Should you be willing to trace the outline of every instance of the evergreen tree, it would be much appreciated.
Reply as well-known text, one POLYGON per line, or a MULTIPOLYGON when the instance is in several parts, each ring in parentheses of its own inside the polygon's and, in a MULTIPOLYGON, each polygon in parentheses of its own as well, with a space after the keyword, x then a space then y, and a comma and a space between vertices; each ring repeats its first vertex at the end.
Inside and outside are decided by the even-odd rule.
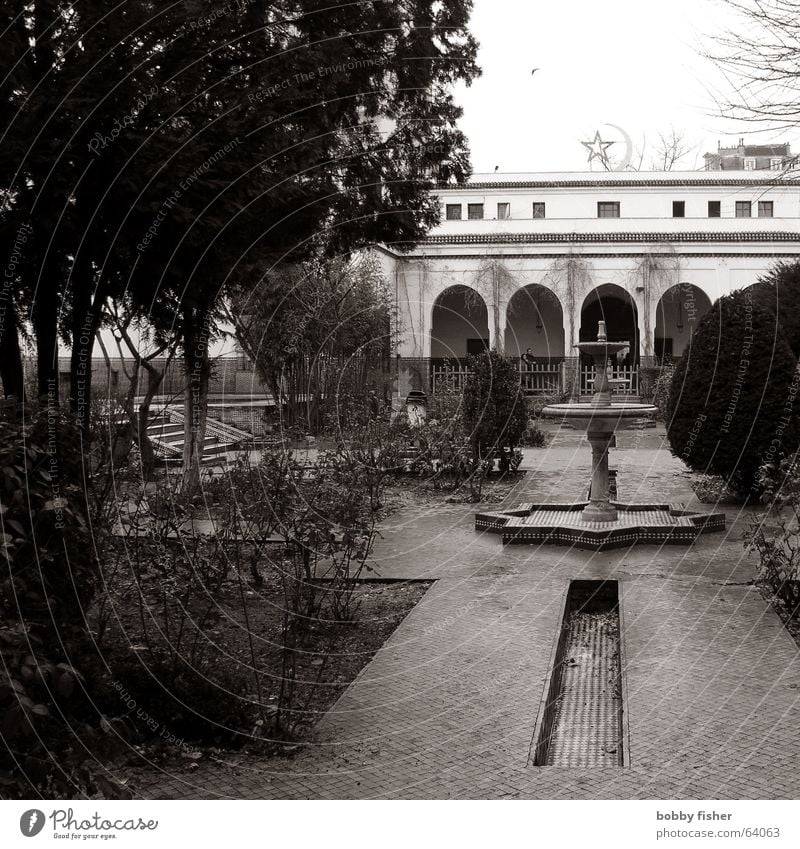
MULTIPOLYGON (((226 4, 200 0, 164 5, 135 0, 111 8, 99 0, 31 0, 23 14, 9 2, 2 3, 4 31, 0 38, 1 69, 8 71, 0 93, 0 131, 4 145, 2 235, 10 253, 13 233, 24 224, 32 229, 11 297, 28 311, 37 345, 39 395, 50 396, 58 380, 56 357, 59 331, 72 345, 71 400, 83 420, 88 413, 93 338, 110 297, 127 297, 146 315, 167 316, 167 330, 180 334, 193 402, 202 403, 208 375, 208 342, 213 336, 220 301, 232 285, 245 285, 276 264, 304 259, 323 240, 328 251, 343 254, 378 241, 410 248, 439 218, 438 203, 429 191, 440 181, 464 180, 470 172, 466 140, 455 124, 461 113, 450 93, 454 83, 474 79, 476 44, 467 29, 470 0, 411 0, 399 3, 358 3, 335 6, 315 0, 226 4)), ((200 426, 191 433, 189 452, 202 443, 202 418, 191 414, 200 426)))
POLYGON ((470 358, 470 374, 465 384, 463 399, 463 419, 472 446, 474 459, 479 462, 489 458, 496 452, 508 447, 512 449, 519 443, 527 423, 527 411, 518 373, 511 362, 495 350, 470 358))
POLYGON ((745 494, 753 493, 759 466, 793 452, 798 446, 797 406, 795 378, 796 361, 786 340, 776 326, 773 316, 750 288, 719 299, 699 323, 688 350, 675 369, 666 414, 671 451, 693 470, 723 476, 731 487, 745 494))
POLYGON ((800 358, 800 261, 779 262, 757 281, 754 287, 754 295, 777 319, 780 329, 791 348, 795 358, 800 358))

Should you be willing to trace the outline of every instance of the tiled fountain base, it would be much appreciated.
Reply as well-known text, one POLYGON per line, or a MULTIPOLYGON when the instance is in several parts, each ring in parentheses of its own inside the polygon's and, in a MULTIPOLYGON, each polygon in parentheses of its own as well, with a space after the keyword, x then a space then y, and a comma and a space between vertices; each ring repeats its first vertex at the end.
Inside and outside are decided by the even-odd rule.
POLYGON ((475 529, 501 535, 504 544, 555 544, 590 550, 601 550, 628 546, 632 544, 666 544, 689 545, 702 533, 725 530, 725 514, 701 513, 684 510, 680 504, 628 504, 611 502, 618 512, 617 520, 608 522, 583 522, 581 512, 588 502, 572 503, 524 503, 511 510, 480 513, 475 516, 475 529))

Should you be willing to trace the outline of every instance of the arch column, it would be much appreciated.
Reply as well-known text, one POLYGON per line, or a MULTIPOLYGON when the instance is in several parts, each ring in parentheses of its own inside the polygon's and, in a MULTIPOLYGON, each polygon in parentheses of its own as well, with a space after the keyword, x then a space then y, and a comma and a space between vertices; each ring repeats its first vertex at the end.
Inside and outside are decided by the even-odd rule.
POLYGON ((643 297, 641 303, 637 305, 637 322, 639 334, 639 361, 642 366, 651 366, 655 363, 654 341, 657 310, 657 300, 648 304, 643 297))
POLYGON ((490 348, 503 354, 505 346, 505 336, 507 324, 507 303, 495 303, 488 306, 490 348))
POLYGON ((580 357, 576 345, 579 341, 580 314, 570 316, 567 309, 562 309, 562 321, 564 344, 564 361, 561 374, 561 390, 569 395, 570 401, 580 401, 580 357))

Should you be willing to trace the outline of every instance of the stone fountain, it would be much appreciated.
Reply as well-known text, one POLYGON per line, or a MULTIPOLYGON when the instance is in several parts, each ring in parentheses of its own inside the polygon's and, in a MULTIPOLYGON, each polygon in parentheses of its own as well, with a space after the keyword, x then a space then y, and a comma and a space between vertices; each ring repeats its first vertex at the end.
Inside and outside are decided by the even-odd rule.
POLYGON ((594 359, 594 392, 589 402, 554 404, 545 407, 542 413, 585 432, 592 449, 592 474, 588 501, 564 503, 522 504, 513 510, 476 514, 475 529, 501 534, 504 543, 557 544, 597 550, 641 543, 691 544, 700 533, 724 529, 725 514, 708 514, 686 511, 682 505, 659 503, 624 503, 610 501, 608 454, 617 430, 625 429, 635 420, 655 415, 657 408, 649 404, 612 401, 612 387, 620 382, 609 378, 609 358, 629 346, 629 342, 609 342, 606 337, 605 322, 599 321, 597 341, 578 343, 576 347, 594 359))

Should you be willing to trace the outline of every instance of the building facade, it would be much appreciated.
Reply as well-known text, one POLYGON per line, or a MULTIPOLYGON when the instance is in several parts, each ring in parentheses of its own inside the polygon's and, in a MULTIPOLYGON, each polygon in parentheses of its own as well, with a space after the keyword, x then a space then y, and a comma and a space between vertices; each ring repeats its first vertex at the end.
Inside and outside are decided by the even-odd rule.
POLYGON ((598 320, 605 319, 609 338, 631 342, 625 358, 614 365, 617 375, 629 380, 628 391, 636 394, 641 368, 682 356, 697 323, 718 297, 753 283, 778 260, 800 257, 800 186, 787 176, 767 170, 755 172, 625 172, 474 175, 467 185, 439 189, 443 221, 410 254, 386 245, 379 249, 397 306, 398 396, 412 389, 434 390, 442 377, 463 372, 468 355, 493 347, 518 363, 525 352, 522 380, 528 392, 576 394, 575 382, 589 380, 590 368, 575 358, 575 343, 596 336, 598 320))
POLYGON ((705 166, 707 170, 739 170, 756 171, 761 170, 782 171, 794 166, 795 161, 788 143, 769 145, 746 145, 742 137, 737 146, 724 148, 720 144, 716 153, 708 153, 704 155, 705 166))

